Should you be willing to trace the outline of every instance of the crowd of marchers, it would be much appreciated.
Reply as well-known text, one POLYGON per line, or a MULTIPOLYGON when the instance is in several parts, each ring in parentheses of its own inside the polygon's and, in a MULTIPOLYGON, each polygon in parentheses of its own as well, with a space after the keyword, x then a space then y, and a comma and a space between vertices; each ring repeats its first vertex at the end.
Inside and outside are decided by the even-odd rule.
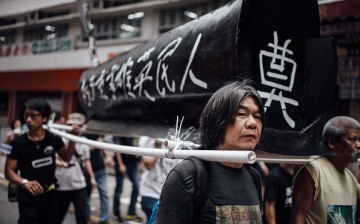
MULTIPOLYGON (((100 206, 99 223, 123 223, 131 221, 141 223, 260 223, 289 223, 294 224, 307 223, 311 224, 326 223, 359 223, 359 204, 360 194, 358 158, 360 147, 360 123, 356 119, 346 116, 337 116, 329 119, 323 128, 321 143, 329 150, 329 154, 302 165, 286 164, 267 164, 259 162, 251 165, 241 163, 206 161, 196 158, 181 160, 113 153, 59 137, 44 129, 43 124, 47 123, 52 112, 49 104, 43 99, 30 99, 26 103, 23 115, 24 127, 19 120, 15 121, 4 142, 12 146, 11 152, 7 155, 5 167, 5 177, 13 188, 17 189, 12 197, 18 204, 19 214, 18 223, 62 223, 72 202, 77 223, 92 223, 91 214, 91 193, 96 187, 99 194, 100 206), (132 187, 129 207, 127 211, 121 211, 121 200, 124 178, 129 178, 132 187), (116 184, 112 200, 112 208, 109 207, 110 201, 108 192, 106 166, 114 166, 116 184), (136 205, 139 201, 146 220, 137 213, 136 205)), ((234 81, 217 90, 208 101, 200 115, 199 124, 199 150, 254 150, 263 132, 265 125, 263 104, 257 91, 246 81, 234 81)), ((60 116, 55 122, 73 127, 68 133, 97 141, 105 141, 102 135, 81 133, 82 127, 86 122, 86 117, 80 113, 72 113, 66 118, 60 116)), ((114 144, 158 148, 164 147, 162 140, 145 136, 138 138, 130 138, 115 136, 110 140, 114 144)))

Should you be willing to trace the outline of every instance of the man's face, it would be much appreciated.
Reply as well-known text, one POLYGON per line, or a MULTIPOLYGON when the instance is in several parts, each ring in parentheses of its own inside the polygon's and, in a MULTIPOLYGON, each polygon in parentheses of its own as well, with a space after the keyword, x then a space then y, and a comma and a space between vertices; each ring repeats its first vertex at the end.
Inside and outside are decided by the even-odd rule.
POLYGON ((358 150, 360 150, 360 129, 348 129, 346 135, 344 136, 338 141, 334 143, 334 146, 336 154, 341 157, 345 157, 350 161, 348 162, 353 162, 352 160, 356 158, 351 158, 354 153, 357 153, 358 150))
POLYGON ((219 146, 219 149, 226 150, 253 150, 258 142, 261 135, 262 127, 263 126, 262 122, 260 109, 257 104, 255 100, 251 97, 246 97, 240 104, 234 123, 226 129, 225 138, 224 144, 219 146))
POLYGON ((30 131, 34 131, 42 127, 43 122, 47 121, 45 120, 47 119, 43 117, 39 111, 27 108, 26 109, 24 113, 24 119, 30 131))

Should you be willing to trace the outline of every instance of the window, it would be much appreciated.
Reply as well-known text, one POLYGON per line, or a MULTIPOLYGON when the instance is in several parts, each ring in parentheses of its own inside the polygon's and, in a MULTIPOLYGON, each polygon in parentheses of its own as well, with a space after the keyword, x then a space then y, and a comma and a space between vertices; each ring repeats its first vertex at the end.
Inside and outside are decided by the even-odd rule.
POLYGON ((12 44, 16 42, 15 39, 16 41, 16 32, 14 31, 10 31, 5 32, 0 32, 0 46, 3 45, 12 44))
POLYGON ((106 8, 115 7, 123 5, 131 4, 139 2, 142 2, 142 0, 103 0, 103 7, 106 8))
POLYGON ((0 26, 4 26, 14 24, 16 23, 16 19, 7 19, 1 18, 0 21, 0 26))
POLYGON ((56 17, 60 16, 67 15, 70 13, 69 10, 66 10, 62 11, 39 11, 38 18, 38 19, 42 19, 56 17))
POLYGON ((167 9, 160 11, 160 33, 164 33, 179 26, 208 13, 230 2, 230 0, 220 0, 216 1, 214 0, 203 3, 199 4, 195 4, 180 8, 167 9))
POLYGON ((38 11, 33 11, 27 14, 25 18, 25 21, 39 20, 49 18, 61 16, 70 14, 70 11, 68 10, 56 11, 52 11, 36 10, 38 11))
POLYGON ((35 41, 42 40, 46 40, 64 37, 66 37, 68 33, 68 24, 59 24, 55 25, 47 25, 39 27, 36 27, 24 29, 24 33, 23 42, 35 41))
POLYGON ((94 34, 97 40, 121 39, 131 38, 140 36, 141 22, 143 15, 142 11, 137 13, 131 14, 127 16, 106 18, 95 20, 93 21, 94 29, 94 34))

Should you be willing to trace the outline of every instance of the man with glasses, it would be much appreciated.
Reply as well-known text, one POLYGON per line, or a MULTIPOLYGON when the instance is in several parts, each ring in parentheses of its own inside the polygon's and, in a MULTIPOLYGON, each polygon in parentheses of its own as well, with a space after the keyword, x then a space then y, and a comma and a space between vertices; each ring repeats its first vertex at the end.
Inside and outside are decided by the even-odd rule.
MULTIPOLYGON (((5 177, 11 182, 21 186, 18 197, 19 217, 18 223, 59 223, 56 195, 55 162, 55 152, 65 161, 69 161, 74 153, 74 143, 72 142, 66 147, 61 138, 50 133, 43 128, 43 124, 48 121, 51 111, 50 105, 44 99, 30 99, 25 104, 24 119, 28 128, 28 132, 13 140, 10 144, 13 147, 11 153, 7 156, 5 168, 5 177), (15 171, 20 170, 20 175, 15 171)), ((79 136, 79 128, 73 128, 71 133, 79 136)))

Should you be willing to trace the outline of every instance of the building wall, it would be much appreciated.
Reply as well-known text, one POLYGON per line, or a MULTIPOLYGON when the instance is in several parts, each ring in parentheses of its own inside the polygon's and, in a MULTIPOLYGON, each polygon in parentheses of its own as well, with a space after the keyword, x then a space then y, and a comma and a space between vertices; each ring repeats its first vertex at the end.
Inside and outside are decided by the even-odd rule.
MULTIPOLYGON (((22 105, 25 100, 34 97, 46 97, 55 110, 65 115, 75 111, 81 111, 77 101, 78 80, 84 70, 91 67, 90 52, 87 41, 83 40, 83 30, 76 4, 76 0, 33 0, 30 5, 26 0, 12 0, 10 1, 0 1, 0 38, 7 33, 12 31, 16 32, 14 43, 2 44, 0 39, 0 93, 0 97, 7 97, 8 106, 0 108, 0 125, 20 117, 23 109, 22 105), (46 40, 25 41, 23 35, 27 33, 25 29, 38 27, 43 28, 47 25, 56 27, 60 24, 68 24, 66 37, 46 40), (69 14, 40 19, 40 13, 47 12, 59 12, 63 10, 68 10, 69 14), (16 23, 8 22, 15 19, 16 23), (5 22, 10 24, 1 24, 5 22)), ((89 0, 89 15, 92 22, 111 17, 126 17, 132 13, 143 11, 145 16, 141 19, 141 29, 140 36, 131 38, 96 40, 97 52, 100 63, 105 62, 113 57, 129 50, 140 44, 156 37, 160 34, 160 10, 190 7, 194 10, 201 11, 205 14, 201 4, 208 2, 207 10, 221 5, 231 0, 212 1, 208 0, 155 0, 135 1, 131 4, 99 9, 99 6, 103 6, 112 1, 104 0, 89 0)), ((168 19, 173 27, 180 26, 179 15, 175 15, 177 21, 171 21, 170 14, 168 19)), ((182 13, 176 10, 177 14, 182 13)))

